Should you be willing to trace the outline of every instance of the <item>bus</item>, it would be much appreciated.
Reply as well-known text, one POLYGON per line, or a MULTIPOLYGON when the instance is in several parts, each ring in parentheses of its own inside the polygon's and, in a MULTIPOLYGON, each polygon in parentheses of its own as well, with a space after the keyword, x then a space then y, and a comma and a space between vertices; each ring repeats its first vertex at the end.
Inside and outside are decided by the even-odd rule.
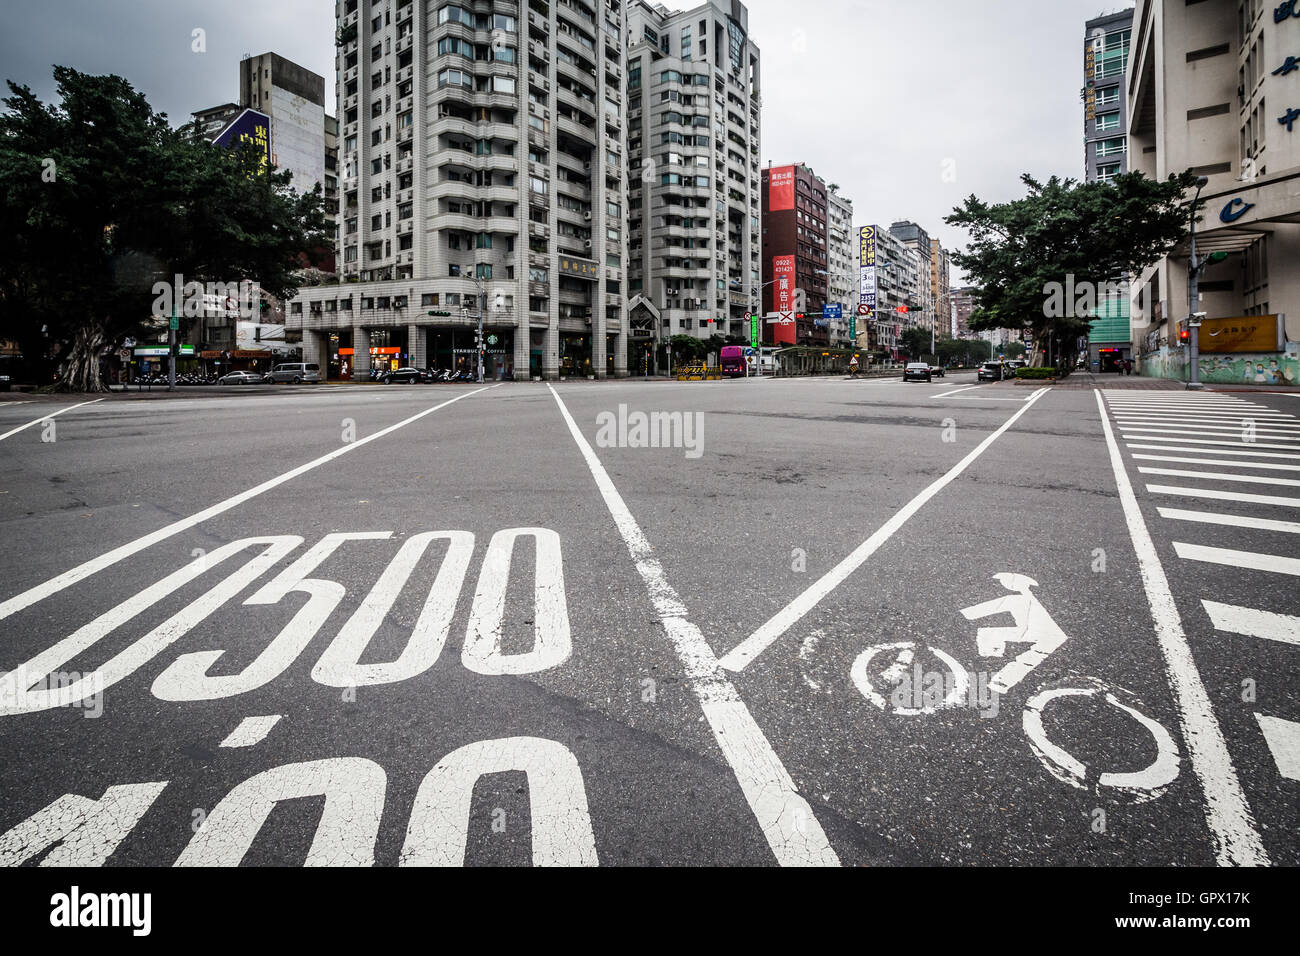
POLYGON ((720 351, 719 365, 721 374, 730 377, 744 377, 747 373, 747 362, 743 346, 723 346, 720 351))

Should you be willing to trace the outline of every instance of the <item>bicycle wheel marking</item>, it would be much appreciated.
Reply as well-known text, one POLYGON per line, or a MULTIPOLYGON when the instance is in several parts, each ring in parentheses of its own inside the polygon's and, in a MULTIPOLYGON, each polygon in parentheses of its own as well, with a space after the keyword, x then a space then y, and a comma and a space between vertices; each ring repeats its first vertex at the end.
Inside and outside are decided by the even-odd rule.
MULTIPOLYGON (((943 697, 935 702, 936 692, 923 696, 922 679, 918 666, 911 684, 900 684, 893 694, 893 713, 902 716, 929 715, 941 709, 948 709, 964 703, 969 695, 970 676, 952 656, 937 648, 926 648, 942 661, 952 676, 952 681, 945 679, 935 688, 932 681, 925 681, 925 689, 943 690, 943 697), (899 698, 904 688, 910 688, 909 700, 918 706, 905 706, 899 698)), ((873 659, 883 651, 898 650, 896 660, 880 675, 889 683, 906 681, 914 661, 916 644, 913 640, 873 645, 861 653, 855 660, 851 669, 852 682, 868 701, 883 711, 888 711, 891 703, 873 687, 869 675, 869 667, 873 659)))
MULTIPOLYGON (((1162 724, 1121 700, 1116 692, 1100 682, 1092 682, 1092 687, 1061 687, 1040 691, 1027 702, 1022 719, 1023 728, 1032 750, 1050 774, 1060 781, 1076 788, 1100 793, 1104 789, 1126 794, 1136 802, 1147 802, 1161 795, 1177 778, 1182 763, 1176 743, 1162 724), (1067 697, 1098 697, 1133 718, 1151 734, 1156 744, 1157 756, 1147 767, 1131 772, 1104 772, 1092 776, 1088 767, 1063 748, 1049 740, 1043 724, 1043 712, 1052 701, 1067 697)), ((1131 696, 1127 695, 1135 705, 1141 703, 1131 696)))

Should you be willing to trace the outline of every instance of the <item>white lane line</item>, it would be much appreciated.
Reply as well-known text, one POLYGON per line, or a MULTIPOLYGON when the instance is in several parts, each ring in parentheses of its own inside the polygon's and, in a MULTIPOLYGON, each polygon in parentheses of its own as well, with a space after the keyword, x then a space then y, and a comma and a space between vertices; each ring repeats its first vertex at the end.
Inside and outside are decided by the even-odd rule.
POLYGON ((245 717, 240 723, 218 746, 225 748, 240 748, 253 746, 265 739, 271 730, 280 720, 283 715, 266 715, 262 716, 245 717))
POLYGON ((1300 498, 1251 494, 1246 493, 1176 486, 1156 485, 1147 485, 1146 490, 1150 493, 1219 500, 1290 507, 1300 507, 1300 498))
POLYGON ((556 390, 547 384, 643 580, 659 618, 672 643, 712 731, 772 851, 781 865, 837 865, 841 864, 806 800, 799 794, 791 777, 731 682, 721 670, 717 658, 696 625, 688 619, 686 610, 642 530, 556 390))
POLYGON ((1029 396, 1023 399, 1009 398, 986 397, 966 396, 955 396, 953 400, 991 401, 1023 403, 1029 401, 1029 396))
POLYGON ((1152 474, 1183 477, 1212 479, 1232 482, 1260 484, 1293 487, 1300 487, 1300 480, 1263 476, 1240 475, 1217 472, 1206 472, 1193 470, 1173 469, 1150 467, 1139 467, 1138 471, 1143 474, 1152 474))
POLYGON ((1292 465, 1253 461, 1238 461, 1222 459, 1141 454, 1133 454, 1132 458, 1136 460, 1188 463, 1224 467, 1262 469, 1300 472, 1300 465, 1292 465))
POLYGON ((828 594, 842 583, 863 564, 925 504, 959 476, 1025 413, 1031 408, 1032 403, 1051 389, 1039 388, 1021 408, 948 471, 918 494, 859 546, 721 659, 720 665, 728 670, 739 672, 804 616, 828 594))
POLYGON ((1245 445, 1253 447, 1279 449, 1296 449, 1294 445, 1261 442, 1251 442, 1186 438, 1171 434, 1130 434, 1126 431, 1123 437, 1126 441, 1139 440, 1150 440, 1168 442, 1176 442, 1192 444, 1221 446, 1238 447, 1245 445))
POLYGON ((971 385, 962 387, 936 395, 930 396, 932 398, 941 398, 956 394, 963 391, 967 391, 981 386, 976 385, 971 385))
POLYGON ((1216 859, 1220 865, 1268 865, 1269 860, 1203 683, 1198 672, 1165 574, 1131 485, 1100 393, 1096 398, 1122 508, 1138 560, 1143 582, 1191 764, 1204 792, 1207 823, 1213 839, 1216 859))
POLYGON ((1201 562, 1296 576, 1300 576, 1300 559, 1267 554, 1206 546, 1180 542, 1173 542, 1173 547, 1180 558, 1201 562))
POLYGON ((1235 606, 1202 599, 1202 603, 1216 630, 1300 646, 1300 616, 1276 613, 1253 608, 1235 606))
MULTIPOLYGON (((1181 445, 1173 446, 1127 442, 1126 447, 1133 449, 1171 451, 1176 451, 1188 454, 1194 453, 1246 457, 1254 458, 1287 459, 1293 460, 1300 459, 1300 454, 1254 452, 1224 448, 1216 448, 1202 449, 1181 445)), ((1252 464, 1245 461, 1246 465, 1252 464)))
POLYGON ((1300 723, 1256 713, 1255 716, 1281 775, 1291 780, 1300 780, 1300 723))
POLYGON ((1111 399, 1106 402, 1109 409, 1132 409, 1187 410, 1199 411, 1209 409, 1221 409, 1225 410, 1242 409, 1252 409, 1272 411, 1272 407, 1261 403, 1238 401, 1192 402, 1139 402, 1111 399))
POLYGON ((33 400, 5 401, 0 399, 0 409, 20 405, 31 404, 33 400))
POLYGON ((104 400, 101 398, 63 407, 56 411, 41 416, 20 426, 14 428, 0 435, 0 440, 3 440, 26 429, 69 411, 88 405, 94 404, 104 400))
POLYGON ((1162 517, 1173 520, 1180 520, 1227 526, 1236 528, 1275 531, 1287 533, 1300 533, 1300 523, 1244 516, 1159 507, 1157 511, 1162 517))
POLYGON ((333 451, 198 512, 114 549, 0 603, 0 621, 21 610, 149 547, 236 507, 303 474, 368 444, 460 400, 498 386, 492 385, 469 391, 411 416, 376 432, 344 445, 333 451))

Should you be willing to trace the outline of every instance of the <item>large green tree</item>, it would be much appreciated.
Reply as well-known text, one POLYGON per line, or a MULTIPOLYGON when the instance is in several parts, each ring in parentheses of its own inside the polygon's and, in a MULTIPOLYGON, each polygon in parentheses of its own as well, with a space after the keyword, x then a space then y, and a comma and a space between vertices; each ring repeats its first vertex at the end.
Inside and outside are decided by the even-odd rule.
POLYGON ((103 391, 98 361, 106 348, 160 329, 160 318, 153 314, 155 282, 237 283, 250 280, 271 296, 286 298, 297 292, 296 272, 310 264, 303 253, 329 243, 319 185, 299 195, 290 186, 290 174, 260 167, 255 150, 219 148, 173 129, 123 77, 90 75, 56 65, 57 105, 45 105, 27 88, 10 82, 0 129, 0 338, 17 341, 35 373, 71 391, 103 391))
POLYGON ((1109 182, 1084 183, 1053 177, 1042 183, 1025 173, 1021 178, 1028 191, 1023 198, 1000 204, 989 204, 972 195, 944 221, 967 230, 972 240, 965 250, 952 253, 952 259, 977 289, 970 327, 974 330, 1031 328, 1036 342, 1070 343, 1090 325, 1089 302, 1095 307, 1106 286, 1136 274, 1165 256, 1188 233, 1189 213, 1184 194, 1195 185, 1195 177, 1188 171, 1158 182, 1136 172, 1118 175, 1109 182))

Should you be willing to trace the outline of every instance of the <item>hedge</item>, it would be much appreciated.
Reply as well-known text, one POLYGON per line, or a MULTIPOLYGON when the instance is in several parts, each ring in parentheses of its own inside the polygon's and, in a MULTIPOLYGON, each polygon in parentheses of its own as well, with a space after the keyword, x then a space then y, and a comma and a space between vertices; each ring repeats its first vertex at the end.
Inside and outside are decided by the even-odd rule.
POLYGON ((1057 377, 1056 369, 1053 367, 1023 367, 1017 369, 1015 375, 1016 379, 1048 379, 1057 377))

